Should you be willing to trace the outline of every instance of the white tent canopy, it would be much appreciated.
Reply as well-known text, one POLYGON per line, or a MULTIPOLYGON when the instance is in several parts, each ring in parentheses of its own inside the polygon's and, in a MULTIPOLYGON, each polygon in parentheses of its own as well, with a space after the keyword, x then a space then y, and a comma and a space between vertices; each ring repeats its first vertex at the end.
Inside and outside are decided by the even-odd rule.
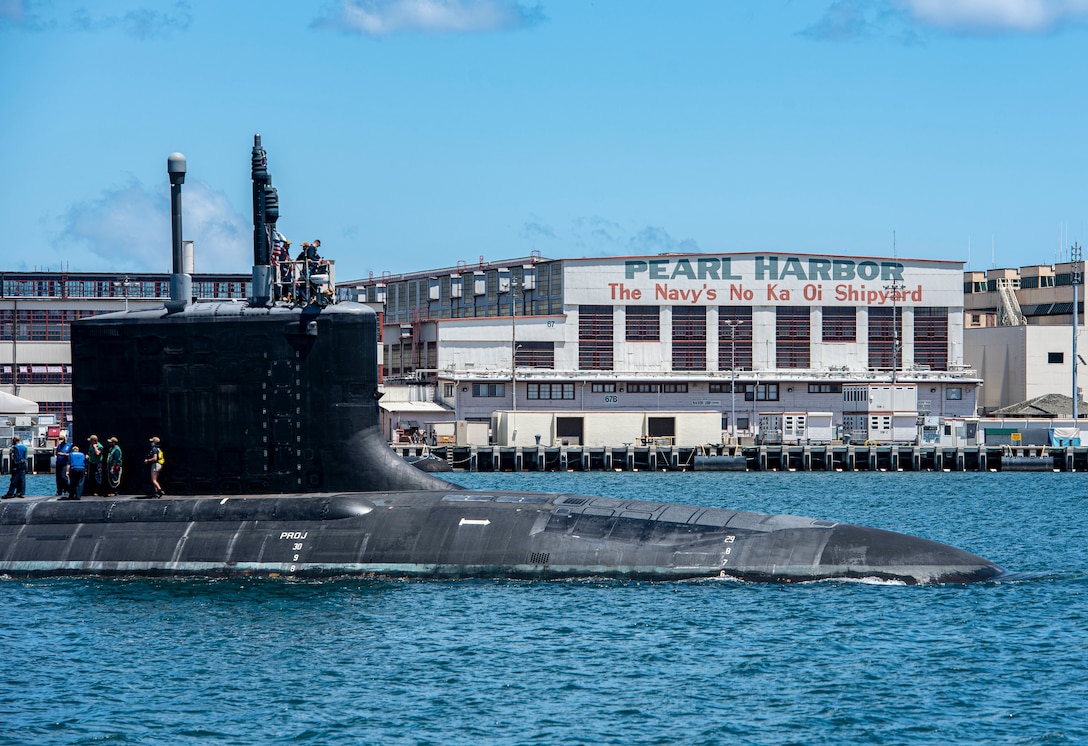
POLYGON ((37 403, 5 392, 0 392, 0 415, 30 415, 39 413, 39 407, 37 403))

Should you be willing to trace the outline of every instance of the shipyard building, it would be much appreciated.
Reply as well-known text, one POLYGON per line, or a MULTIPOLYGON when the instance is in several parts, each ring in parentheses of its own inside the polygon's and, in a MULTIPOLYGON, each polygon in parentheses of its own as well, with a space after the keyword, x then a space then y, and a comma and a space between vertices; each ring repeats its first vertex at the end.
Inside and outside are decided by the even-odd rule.
POLYGON ((387 433, 393 441, 411 433, 445 442, 495 442, 506 445, 611 444, 639 439, 663 443, 716 443, 749 438, 767 442, 817 442, 845 437, 859 440, 935 440, 944 424, 975 416, 981 379, 964 361, 964 279, 962 262, 756 252, 727 254, 678 254, 549 260, 538 255, 341 282, 340 293, 372 305, 381 315, 387 433))
MULTIPOLYGON (((538 434, 543 444, 617 445, 647 439, 662 443, 820 441, 829 439, 927 441, 970 431, 975 414, 1001 414, 1003 407, 1070 392, 1073 360, 1071 345, 1075 267, 1069 263, 963 273, 960 262, 765 253, 666 255, 551 260, 537 255, 340 282, 339 295, 369 303, 381 316, 384 426, 390 440, 435 434, 437 441, 533 445, 538 434)), ((0 414, 2 432, 41 436, 38 422, 64 427, 71 420, 71 320, 138 307, 159 307, 170 296, 168 273, 0 272, 0 392, 19 397, 0 414)), ((246 299, 251 293, 249 274, 203 274, 192 277, 197 299, 246 299)), ((1067 417, 1068 412, 1032 409, 1038 416, 1067 417)), ((1082 287, 1076 307, 1083 312, 1082 287)))
MULTIPOLYGON (((965 360, 981 374, 987 385, 980 393, 979 410, 981 414, 998 414, 1016 405, 1058 395, 1066 397, 1064 406, 1067 410, 1072 402, 1072 384, 1075 362, 1079 363, 1082 377, 1088 374, 1083 358, 1088 357, 1088 349, 1082 333, 1084 304, 1083 269, 1080 262, 1065 262, 1052 265, 1031 265, 1018 268, 996 268, 985 271, 971 271, 964 274, 965 360), (1073 354, 1074 333, 1077 339, 1078 361, 1073 354)), ((1049 400, 1043 408, 1033 407, 1035 416, 1069 415, 1069 411, 1055 412, 1049 400)), ((1078 386, 1079 415, 1083 416, 1088 410, 1083 398, 1083 386, 1078 386)))

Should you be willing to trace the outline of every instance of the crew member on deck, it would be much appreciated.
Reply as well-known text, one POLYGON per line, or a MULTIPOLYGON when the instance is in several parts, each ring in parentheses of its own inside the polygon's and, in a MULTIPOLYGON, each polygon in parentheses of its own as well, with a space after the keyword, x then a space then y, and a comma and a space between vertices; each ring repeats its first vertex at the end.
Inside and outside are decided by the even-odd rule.
POLYGON ((69 484, 68 496, 59 497, 59 500, 80 500, 82 495, 85 479, 87 460, 86 454, 80 451, 78 447, 73 445, 70 453, 67 474, 67 480, 69 484))
POLYGON ((88 438, 87 465, 88 475, 90 478, 90 493, 94 495, 99 495, 104 494, 102 486, 104 480, 103 475, 104 459, 105 453, 104 448, 99 441, 98 436, 93 434, 88 438))
POLYGON ((55 451, 56 496, 60 496, 68 492, 67 470, 72 444, 67 441, 65 435, 60 435, 55 451))
POLYGON ((290 300, 292 279, 292 267, 290 259, 290 241, 277 231, 274 235, 273 246, 271 254, 271 260, 273 280, 273 300, 290 300))
POLYGON ((25 478, 27 466, 27 447, 21 443, 21 437, 16 435, 11 438, 10 457, 10 481, 7 493, 3 495, 3 499, 14 498, 25 498, 25 478))
POLYGON ((106 476, 108 488, 108 496, 117 496, 120 482, 121 482, 123 461, 121 448, 117 437, 110 437, 108 441, 109 445, 109 450, 106 459, 106 476))
POLYGON ((161 498, 165 494, 159 482, 159 477, 164 461, 164 455, 162 450, 159 446, 160 440, 157 436, 149 439, 150 447, 150 452, 143 462, 150 465, 150 476, 152 487, 152 493, 149 497, 156 497, 161 498))

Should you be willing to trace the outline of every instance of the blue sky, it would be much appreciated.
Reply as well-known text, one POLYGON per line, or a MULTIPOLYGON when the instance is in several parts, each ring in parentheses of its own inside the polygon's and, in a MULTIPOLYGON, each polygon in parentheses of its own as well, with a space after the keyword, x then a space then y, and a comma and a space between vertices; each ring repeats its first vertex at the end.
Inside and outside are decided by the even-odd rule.
POLYGON ((177 150, 188 158, 184 233, 196 242, 197 270, 248 272, 252 261, 249 162, 253 133, 261 132, 281 206, 280 229, 295 243, 319 237, 341 280, 540 253, 551 258, 690 251, 769 251, 891 256, 909 257, 963 260, 973 269, 1059 261, 1073 241, 1088 242, 1088 0, 350 0, 319 2, 264 0, 0 0, 0 230, 6 249, 0 269, 170 271, 167 156, 177 150))

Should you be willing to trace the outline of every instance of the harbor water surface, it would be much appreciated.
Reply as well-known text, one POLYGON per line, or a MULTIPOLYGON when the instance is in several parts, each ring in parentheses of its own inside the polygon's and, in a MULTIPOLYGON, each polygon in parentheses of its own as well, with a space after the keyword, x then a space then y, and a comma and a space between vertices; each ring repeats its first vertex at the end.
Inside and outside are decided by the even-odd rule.
MULTIPOLYGON (((762 585, 723 580, 674 583, 624 582, 590 578, 556 582, 236 579, 4 579, 0 584, 3 666, 0 670, 0 744, 267 744, 1088 744, 1088 475, 1080 473, 455 473, 452 480, 472 489, 570 492, 698 504, 833 519, 920 535, 972 551, 1005 566, 1010 576, 979 585, 910 587, 893 584, 833 581, 794 585, 762 585)), ((51 475, 30 477, 31 494, 53 494, 51 475)))

